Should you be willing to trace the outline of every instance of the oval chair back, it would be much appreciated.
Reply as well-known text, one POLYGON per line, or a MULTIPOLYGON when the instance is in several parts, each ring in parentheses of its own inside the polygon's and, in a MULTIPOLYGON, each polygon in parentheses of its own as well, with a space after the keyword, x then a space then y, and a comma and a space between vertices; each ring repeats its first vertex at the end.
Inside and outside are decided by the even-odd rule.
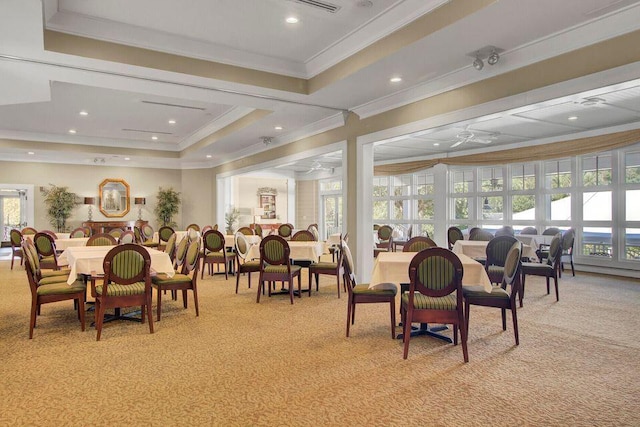
POLYGON ((190 230, 192 229, 196 231, 200 231, 200 228, 198 224, 192 223, 194 224, 189 224, 186 228, 186 230, 190 230))
POLYGON ((309 231, 313 234, 315 242, 316 241, 320 241, 320 237, 318 229, 316 225, 314 224, 313 224, 309 227, 308 231, 309 231))
POLYGON ((469 240, 474 241, 488 241, 493 240, 494 236, 490 231, 482 229, 476 229, 472 234, 470 231, 469 240))
POLYGON ((145 224, 141 226, 142 237, 143 237, 145 241, 149 241, 153 239, 154 230, 153 229, 150 225, 146 224, 145 224))
POLYGON ((203 234, 208 231, 214 228, 210 225, 207 225, 203 227, 201 231, 202 233, 203 234))
POLYGON ((510 226, 503 226, 495 232, 494 236, 496 237, 503 236, 512 236, 516 235, 514 229, 510 226))
POLYGON ((254 224, 255 234, 258 235, 262 240, 263 234, 263 230, 260 224, 256 223, 254 224))
POLYGON ((291 238, 291 241, 314 241, 316 240, 314 236, 310 231, 306 230, 299 230, 301 231, 297 231, 291 238))
POLYGON ((433 247, 437 247, 437 245, 433 240, 428 237, 422 236, 417 236, 408 240, 406 244, 403 245, 403 252, 419 252, 426 249, 433 247))
POLYGON ((174 264, 177 271, 180 271, 185 259, 189 243, 190 243, 189 237, 185 235, 181 240, 176 247, 175 254, 174 264))
POLYGON ((486 267, 493 265, 504 267, 507 255, 514 244, 519 241, 514 237, 506 235, 496 237, 489 241, 486 248, 486 267))
POLYGON ((123 232, 120 236, 118 240, 118 244, 126 244, 135 243, 135 235, 133 231, 129 230, 123 232))
POLYGON ((108 233, 116 239, 119 239, 122 235, 124 232, 125 231, 119 228, 113 228, 115 229, 111 229, 108 233))
POLYGON ((254 235, 254 230, 248 227, 242 227, 238 229, 237 232, 239 232, 245 235, 254 235))
POLYGON ((177 239, 177 235, 178 234, 174 233, 168 239, 164 248, 164 252, 168 254, 172 262, 175 260, 175 256, 177 245, 176 243, 177 239))
POLYGON ((23 240, 23 236, 21 232, 15 228, 10 231, 10 241, 12 250, 11 269, 13 269, 14 260, 15 256, 20 258, 20 263, 22 266, 24 259, 24 253, 22 247, 23 240))
POLYGON ((37 232, 38 231, 34 228, 30 227, 26 227, 21 230, 22 235, 35 235, 37 232))
POLYGON ((70 238, 80 238, 89 237, 85 235, 85 231, 84 227, 79 227, 75 229, 70 233, 70 238))
POLYGON ((453 226, 448 228, 447 235, 449 249, 452 249, 454 244, 458 240, 463 240, 464 236, 462 232, 458 227, 453 226))
POLYGON ((105 233, 99 233, 95 234, 88 239, 86 246, 113 246, 117 245, 117 241, 112 235, 105 233))
POLYGON ((57 258, 57 253, 54 238, 49 234, 45 232, 38 232, 34 237, 34 244, 40 260, 40 267, 46 269, 51 269, 58 270, 59 268, 57 258))
POLYGON ((158 235, 160 243, 164 243, 168 242, 169 239, 175 232, 173 228, 168 226, 163 226, 159 228, 158 235))
POLYGON ((534 227, 528 226, 521 230, 519 234, 524 235, 536 235, 538 234, 538 230, 534 227))
POLYGON ((291 224, 285 223, 287 224, 281 224, 278 229, 278 236, 282 237, 286 239, 290 238, 293 230, 293 226, 291 224))
POLYGON ((552 227, 545 229, 542 234, 542 235, 546 235, 553 236, 557 234, 562 232, 559 228, 555 227, 552 227))
POLYGON ((236 251, 236 256, 243 261, 246 260, 250 246, 244 234, 239 231, 237 231, 234 236, 234 244, 236 251))

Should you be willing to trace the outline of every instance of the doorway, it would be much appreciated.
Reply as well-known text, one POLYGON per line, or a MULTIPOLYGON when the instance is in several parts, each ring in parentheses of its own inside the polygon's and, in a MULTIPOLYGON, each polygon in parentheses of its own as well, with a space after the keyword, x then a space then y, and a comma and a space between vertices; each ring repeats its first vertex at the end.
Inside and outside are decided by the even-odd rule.
POLYGON ((9 244, 10 236, 9 238, 10 230, 15 228, 21 229, 33 223, 34 214, 33 210, 33 185, 0 184, 0 229, 2 245, 5 246, 9 244))

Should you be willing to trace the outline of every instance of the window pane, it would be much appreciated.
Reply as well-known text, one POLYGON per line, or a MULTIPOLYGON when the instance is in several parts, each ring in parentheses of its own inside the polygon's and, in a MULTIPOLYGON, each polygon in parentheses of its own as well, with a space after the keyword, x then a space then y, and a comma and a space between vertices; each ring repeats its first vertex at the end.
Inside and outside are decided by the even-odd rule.
POLYGON ((480 198, 479 201, 482 205, 482 218, 484 219, 503 220, 503 196, 492 196, 488 197, 480 198))
POLYGON ((597 227, 586 227, 583 229, 582 252, 585 255, 598 256, 611 258, 612 254, 612 249, 611 228, 597 227))
POLYGON ((625 246, 625 258, 629 260, 640 260, 640 229, 636 228, 628 228, 625 233, 626 237, 625 246))
POLYGON ((513 165, 511 169, 512 179, 512 190, 534 190, 536 186, 535 168, 533 164, 523 164, 519 165, 513 165))
POLYGON ((571 195, 564 193, 560 193, 556 194, 546 195, 547 205, 550 206, 550 220, 571 220, 571 195))
POLYGON ((397 220, 404 219, 408 219, 409 207, 409 200, 394 200, 393 203, 394 210, 393 215, 393 219, 397 220), (407 217, 403 216, 405 211, 407 213, 407 217))
POLYGON ((420 224, 419 227, 419 231, 417 234, 414 227, 413 237, 418 235, 432 237, 434 236, 434 225, 432 224, 420 224))
POLYGON ((473 171, 453 171, 453 189, 454 193, 467 193, 473 190, 473 171))
POLYGON ((503 189, 503 185, 502 168, 484 168, 480 170, 481 182, 481 191, 486 192, 496 191, 500 191, 503 189))
POLYGON ((454 219, 469 219, 469 198, 454 198, 454 219))
POLYGON ((586 221, 611 221, 612 217, 612 204, 611 200, 612 194, 610 191, 604 191, 602 192, 585 192, 583 195, 583 219, 586 221))
POLYGON ((419 195, 429 195, 434 194, 434 176, 431 174, 417 174, 416 177, 416 193, 419 195))
POLYGON ((572 183, 571 178, 571 161, 567 159, 565 160, 553 161, 545 163, 545 184, 546 188, 566 188, 571 187, 572 183))
POLYGON ((599 154, 599 155, 583 157, 582 161, 583 175, 583 186, 598 186, 609 185, 612 183, 611 164, 611 154, 599 154))
POLYGON ((404 176, 400 177, 391 177, 393 196, 405 196, 410 195, 411 183, 411 176, 404 176))
POLYGON ((626 193, 626 221, 640 221, 640 190, 627 190, 626 193))
POLYGON ((434 213, 435 205, 433 200, 429 199, 422 199, 417 201, 417 219, 422 220, 429 220, 434 218, 434 213))
POLYGON ((512 204, 513 220, 535 220, 535 195, 512 195, 512 204))
POLYGON ((376 219, 388 219, 388 202, 386 201, 375 201, 373 205, 373 218, 376 219))
POLYGON ((388 197, 388 177, 376 177, 373 181, 373 197, 388 197))
POLYGON ((630 153, 626 153, 625 158, 625 183, 640 183, 640 152, 632 152, 630 153))

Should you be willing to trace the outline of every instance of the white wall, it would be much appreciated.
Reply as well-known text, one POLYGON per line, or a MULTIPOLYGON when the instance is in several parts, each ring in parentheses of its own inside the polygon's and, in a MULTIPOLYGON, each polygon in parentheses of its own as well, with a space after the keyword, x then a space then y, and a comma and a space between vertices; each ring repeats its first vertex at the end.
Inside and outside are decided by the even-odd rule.
POLYGON ((259 199, 257 193, 258 188, 265 187, 271 187, 277 189, 276 204, 276 219, 262 219, 258 222, 267 224, 274 223, 283 223, 290 222, 288 211, 288 206, 290 202, 288 178, 281 178, 249 177, 245 176, 235 178, 234 195, 235 207, 241 210, 240 222, 236 227, 247 226, 253 222, 252 211, 253 207, 259 207, 259 199))

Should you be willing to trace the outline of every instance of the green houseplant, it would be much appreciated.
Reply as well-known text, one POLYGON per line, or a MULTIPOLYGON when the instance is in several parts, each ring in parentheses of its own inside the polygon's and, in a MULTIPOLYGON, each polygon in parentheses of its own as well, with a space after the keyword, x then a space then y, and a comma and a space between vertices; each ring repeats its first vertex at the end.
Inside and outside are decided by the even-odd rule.
POLYGON ((58 186, 51 184, 49 188, 43 188, 41 191, 45 197, 44 202, 47 207, 47 211, 46 215, 49 220, 51 225, 56 228, 56 232, 64 232, 66 229, 66 221, 70 216, 75 204, 76 195, 73 193, 68 191, 68 187, 58 186))
POLYGON ((229 209, 225 215, 226 233, 229 234, 233 234, 234 230, 234 226, 237 221, 238 221, 240 214, 240 213, 239 209, 235 208, 234 206, 230 206, 229 209))
POLYGON ((180 192, 175 191, 172 187, 164 189, 160 186, 157 196, 157 203, 154 211, 159 222, 164 226, 176 227, 177 224, 173 221, 173 216, 179 212, 180 205, 181 201, 180 196, 180 192))

